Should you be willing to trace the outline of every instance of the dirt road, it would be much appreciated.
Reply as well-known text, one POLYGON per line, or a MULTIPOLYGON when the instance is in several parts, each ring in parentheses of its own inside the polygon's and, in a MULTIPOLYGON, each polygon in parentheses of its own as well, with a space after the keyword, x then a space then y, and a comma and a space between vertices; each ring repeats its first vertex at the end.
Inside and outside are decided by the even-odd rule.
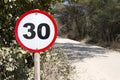
POLYGON ((72 66, 75 66, 75 71, 76 71, 73 78, 75 79, 73 80, 120 80, 120 54, 119 52, 107 49, 97 46, 83 43, 82 42, 78 42, 73 40, 61 38, 57 38, 55 45, 61 47, 65 52, 68 56, 70 63, 71 61, 72 66))

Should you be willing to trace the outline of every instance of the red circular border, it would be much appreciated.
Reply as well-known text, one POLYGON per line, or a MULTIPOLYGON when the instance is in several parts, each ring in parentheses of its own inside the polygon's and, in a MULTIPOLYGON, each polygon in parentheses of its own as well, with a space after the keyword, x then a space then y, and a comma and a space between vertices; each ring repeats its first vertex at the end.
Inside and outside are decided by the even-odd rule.
POLYGON ((15 32, 15 36, 17 41, 20 46, 26 50, 30 51, 31 52, 43 52, 51 47, 54 43, 56 39, 58 34, 58 30, 57 25, 55 21, 52 17, 51 15, 44 11, 40 10, 31 10, 21 15, 19 19, 17 20, 14 32, 15 32), (55 32, 54 38, 53 39, 51 43, 47 46, 41 49, 35 50, 36 49, 31 49, 25 46, 20 40, 18 36, 18 27, 22 19, 26 16, 32 13, 38 13, 46 15, 52 22, 54 26, 55 32))

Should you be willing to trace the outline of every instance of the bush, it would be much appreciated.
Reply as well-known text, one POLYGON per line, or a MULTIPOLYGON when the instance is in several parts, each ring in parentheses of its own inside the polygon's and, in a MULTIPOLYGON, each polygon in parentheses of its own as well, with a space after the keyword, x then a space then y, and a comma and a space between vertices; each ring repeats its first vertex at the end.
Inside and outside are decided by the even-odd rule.
POLYGON ((41 71, 42 75, 42 80, 70 80, 71 77, 70 76, 71 73, 73 68, 72 68, 67 60, 67 57, 61 49, 57 48, 58 49, 54 48, 51 48, 50 50, 42 54, 40 55, 42 55, 41 60, 42 62, 41 63, 42 73, 41 71))
MULTIPOLYGON (((34 78, 34 70, 33 65, 34 67, 33 60, 33 54, 27 52, 22 50, 20 47, 16 46, 15 48, 14 46, 14 50, 11 46, 11 48, 1 48, 0 51, 0 80, 33 80, 34 78)), ((53 48, 49 49, 49 50, 45 52, 40 54, 41 56, 41 80, 70 80, 70 74, 73 68, 72 68, 67 60, 67 58, 66 56, 63 52, 63 51, 57 48, 55 49, 56 48, 53 48)))

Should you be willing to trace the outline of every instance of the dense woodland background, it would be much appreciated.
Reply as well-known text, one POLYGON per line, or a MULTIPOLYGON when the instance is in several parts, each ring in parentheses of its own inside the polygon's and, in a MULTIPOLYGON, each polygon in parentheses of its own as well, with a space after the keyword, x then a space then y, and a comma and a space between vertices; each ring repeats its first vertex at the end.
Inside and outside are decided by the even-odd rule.
POLYGON ((118 0, 77 0, 73 2, 72 2, 68 0, 66 5, 63 5, 60 3, 58 8, 56 8, 56 12, 59 22, 61 22, 60 30, 60 35, 66 37, 73 39, 80 40, 86 40, 86 42, 96 43, 100 45, 105 47, 120 48, 120 14, 120 1, 118 0))
MULTIPOLYGON (((95 43, 102 46, 115 48, 120 49, 120 0, 0 0, 0 80, 33 80, 33 62, 33 54, 31 54, 26 51, 25 51, 16 43, 14 34, 14 30, 15 24, 20 15, 27 11, 31 10, 32 9, 40 9, 49 12, 54 16, 58 23, 59 32, 59 36, 66 37, 80 41, 81 40, 85 40, 86 42, 95 43)), ((52 48, 42 54, 41 55, 42 63, 41 61, 42 66, 41 67, 42 74, 41 80, 48 80, 52 77, 53 79, 50 80, 68 80, 71 79, 68 77, 72 68, 68 63, 64 53, 64 52, 58 48, 56 52, 54 48, 52 48), (45 66, 49 66, 49 68, 47 67, 45 66)))

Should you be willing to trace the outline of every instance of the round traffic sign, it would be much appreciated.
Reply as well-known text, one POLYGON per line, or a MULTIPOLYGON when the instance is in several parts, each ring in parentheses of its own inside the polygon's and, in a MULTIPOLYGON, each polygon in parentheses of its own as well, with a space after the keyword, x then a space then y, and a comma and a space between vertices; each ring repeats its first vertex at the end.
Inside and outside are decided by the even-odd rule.
POLYGON ((20 16, 21 17, 17 20, 15 28, 15 35, 16 39, 20 46, 26 50, 30 51, 31 52, 42 52, 50 48, 54 43, 57 37, 57 35, 58 31, 57 26, 55 21, 49 13, 39 10, 31 10, 27 12, 20 16))

